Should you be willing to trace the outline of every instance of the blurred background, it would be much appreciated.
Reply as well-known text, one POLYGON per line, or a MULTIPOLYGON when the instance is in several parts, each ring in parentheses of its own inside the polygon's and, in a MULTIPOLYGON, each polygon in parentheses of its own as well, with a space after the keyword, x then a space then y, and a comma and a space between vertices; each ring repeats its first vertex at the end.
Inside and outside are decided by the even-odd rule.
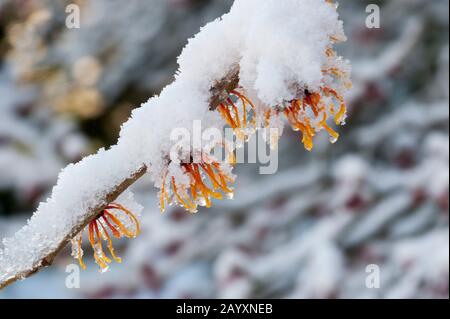
MULTIPOLYGON (((258 297, 281 298, 449 298, 449 4, 447 0, 341 1, 340 12, 349 40, 337 49, 352 61, 354 88, 349 97, 349 118, 338 144, 330 145, 326 134, 319 136, 313 153, 305 151, 296 133, 286 129, 280 145, 280 167, 277 175, 259 175, 257 164, 239 164, 235 200, 221 202, 192 216, 176 208, 163 215, 159 214, 156 193, 147 177, 133 187, 138 201, 146 207, 141 218, 143 233, 137 239, 121 241, 115 244, 124 263, 111 265, 112 270, 102 275, 92 261, 92 250, 86 246, 87 270, 81 273, 81 288, 66 289, 66 266, 74 262, 68 248, 55 260, 55 265, 28 279, 0 291, 0 298, 241 298, 258 297), (381 29, 369 29, 365 27, 366 5, 376 2, 381 8, 381 29), (379 266, 381 279, 379 290, 366 287, 367 265, 379 266)), ((120 127, 132 110, 173 80, 177 57, 188 38, 198 32, 200 27, 229 10, 232 0, 71 0, 0 0, 0 237, 10 236, 24 224, 41 201, 47 198, 61 168, 116 141, 120 127), (81 29, 67 29, 65 6, 74 2, 81 7, 81 29)))

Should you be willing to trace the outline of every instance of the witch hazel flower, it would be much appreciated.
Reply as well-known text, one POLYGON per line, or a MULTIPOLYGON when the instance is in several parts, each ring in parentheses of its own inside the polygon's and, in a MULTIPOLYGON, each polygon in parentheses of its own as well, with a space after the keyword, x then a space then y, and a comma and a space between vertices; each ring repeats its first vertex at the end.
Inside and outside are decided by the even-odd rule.
MULTIPOLYGON (((136 216, 126 208, 120 204, 113 203, 106 206, 88 225, 88 236, 90 244, 94 252, 94 258, 96 262, 100 267, 103 272, 109 269, 108 264, 111 263, 111 259, 107 257, 103 248, 102 241, 106 241, 109 252, 111 256, 116 262, 121 263, 121 258, 116 255, 113 245, 112 236, 118 239, 123 237, 134 238, 138 236, 140 232, 140 225, 136 216)), ((77 259, 83 270, 86 269, 83 259, 83 252, 82 245, 83 231, 75 236, 71 241, 72 245, 72 256, 77 259)))
MULTIPOLYGON (((152 179, 159 190, 159 201, 162 211, 172 204, 181 206, 190 212, 196 212, 199 206, 210 207, 214 200, 233 197, 233 160, 226 162, 218 161, 210 151, 201 151, 200 161, 191 160, 196 154, 182 154, 171 159, 171 132, 178 128, 191 128, 195 120, 219 130, 228 125, 238 140, 244 142, 258 130, 280 129, 280 134, 266 138, 273 148, 276 144, 285 122, 301 134, 302 143, 308 151, 314 147, 314 136, 321 131, 326 131, 333 143, 338 139, 337 126, 346 123, 345 94, 351 87, 349 62, 338 56, 334 49, 334 45, 345 40, 343 25, 338 16, 336 3, 329 0, 235 0, 230 12, 208 24, 188 43, 178 59, 179 66, 174 82, 163 89, 161 93, 133 111, 131 118, 122 126, 118 143, 107 150, 102 149, 97 153, 65 168, 61 173, 49 199, 40 205, 27 224, 12 237, 3 240, 3 246, 0 252, 0 288, 36 272, 53 261, 54 256, 71 240, 74 245, 74 255, 82 266, 81 232, 86 228, 89 241, 94 251, 94 258, 102 270, 113 260, 120 261, 112 247, 113 238, 138 236, 139 226, 133 207, 116 201, 122 192, 145 174, 152 179), (101 243, 105 242, 111 259, 101 243)), ((222 141, 212 146, 223 147, 228 145, 222 141)))
POLYGON ((164 212, 167 204, 177 204, 183 207, 188 211, 192 213, 196 213, 199 206, 204 206, 210 208, 212 204, 212 199, 223 199, 224 197, 233 198, 233 189, 229 184, 234 182, 235 177, 231 173, 231 168, 225 163, 221 163, 211 156, 203 154, 201 163, 184 163, 174 168, 169 168, 163 175, 159 194, 160 206, 161 211, 164 212))
POLYGON ((229 91, 229 96, 217 108, 217 110, 226 124, 233 129, 237 138, 242 141, 246 141, 253 134, 254 134, 257 128, 256 116, 256 108, 252 101, 246 96, 236 90, 229 91))

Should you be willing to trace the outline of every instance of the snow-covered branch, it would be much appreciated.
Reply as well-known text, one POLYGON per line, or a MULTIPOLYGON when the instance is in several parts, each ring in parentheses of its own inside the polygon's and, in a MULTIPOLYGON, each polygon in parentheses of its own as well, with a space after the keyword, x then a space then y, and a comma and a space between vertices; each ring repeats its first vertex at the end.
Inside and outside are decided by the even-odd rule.
MULTIPOLYGON (((79 212, 69 212, 74 215, 78 213, 77 219, 70 225, 63 221, 65 229, 52 234, 50 238, 47 229, 49 224, 44 221, 38 221, 42 229, 30 228, 30 224, 36 227, 37 223, 30 222, 15 235, 14 245, 14 253, 5 250, 0 253, 0 266, 6 268, 0 268, 2 272, 0 278, 0 289, 18 280, 24 279, 38 271, 42 268, 51 265, 55 257, 71 240, 74 236, 78 234, 107 207, 109 203, 115 202, 126 189, 147 173, 147 167, 142 165, 135 170, 131 167, 122 177, 118 176, 108 185, 102 185, 104 189, 96 189, 80 186, 72 189, 74 193, 67 194, 65 200, 61 199, 61 203, 72 203, 78 206, 79 212), (87 205, 83 204, 83 198, 87 199, 97 192, 103 192, 102 196, 97 196, 87 205), (27 240, 31 233, 35 236, 32 241, 27 240), (42 237, 37 238, 40 232, 42 237), (8 256, 14 259, 7 260, 8 256)), ((78 167, 100 168, 102 162, 114 161, 115 155, 113 150, 108 151, 102 151, 95 156, 88 157, 78 164, 69 166, 65 172, 72 170, 73 176, 82 175, 87 179, 89 176, 88 171, 83 175, 83 169, 78 167)), ((212 108, 217 106, 224 89, 232 90, 236 88, 236 70, 221 80, 211 89, 212 95, 210 104, 212 108)), ((62 185, 60 180, 64 182, 64 171, 60 176, 59 182, 54 191, 53 196, 57 196, 58 186, 66 191, 70 190, 62 185)), ((112 168, 107 166, 104 171, 106 179, 111 174, 112 168)), ((47 221, 55 228, 55 216, 51 215, 47 221)), ((102 173, 96 170, 91 177, 98 180, 102 173)), ((79 183, 87 182, 94 187, 100 186, 93 180, 91 184, 86 180, 79 179, 79 183)), ((67 182, 73 182, 74 178, 67 178, 67 182)), ((8 245, 9 240, 5 239, 3 244, 8 245)), ((36 214, 30 219, 35 222, 36 214)))
POLYGON ((114 253, 110 233, 115 237, 136 237, 139 233, 139 223, 129 198, 118 196, 146 172, 160 190, 159 196, 161 209, 170 204, 175 204, 195 213, 198 206, 210 207, 212 199, 231 197, 233 191, 230 185, 234 180, 231 170, 233 163, 223 162, 203 148, 196 148, 173 156, 171 134, 174 129, 185 128, 191 131, 193 122, 201 120, 205 127, 220 129, 227 125, 232 128, 237 139, 245 140, 259 128, 280 127, 284 120, 295 130, 300 132, 305 149, 312 150, 314 143, 313 138, 321 129, 328 133, 333 143, 340 137, 333 127, 345 123, 346 111, 344 96, 350 87, 350 64, 335 53, 332 45, 346 39, 333 2, 328 0, 265 0, 236 0, 230 12, 204 27, 196 37, 190 40, 179 58, 179 68, 174 82, 165 88, 161 93, 134 111, 131 117, 122 127, 118 143, 107 150, 101 149, 98 153, 69 166, 62 171, 49 199, 40 205, 27 224, 12 237, 4 240, 0 256, 0 287, 26 277, 52 262, 53 258, 68 241, 72 239, 73 253, 83 268, 81 243, 84 228, 88 227, 89 239, 96 261, 103 270, 111 261, 103 251, 102 240, 106 241, 111 255, 115 261, 121 261, 114 253), (200 162, 191 162, 195 154, 201 154, 200 162))

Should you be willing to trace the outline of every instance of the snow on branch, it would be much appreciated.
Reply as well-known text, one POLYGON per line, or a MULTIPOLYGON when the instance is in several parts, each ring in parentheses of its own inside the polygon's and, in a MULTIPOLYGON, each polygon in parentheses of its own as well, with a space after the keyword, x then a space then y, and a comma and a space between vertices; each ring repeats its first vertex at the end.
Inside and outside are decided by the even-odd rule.
POLYGON ((169 204, 179 205, 195 213, 198 206, 211 207, 211 200, 232 196, 233 190, 231 186, 235 178, 232 174, 233 161, 222 162, 204 149, 194 149, 188 153, 181 152, 177 157, 169 156, 173 144, 169 137, 175 128, 191 128, 194 120, 201 120, 204 125, 220 129, 226 124, 233 129, 237 139, 245 140, 258 129, 273 127, 281 128, 284 121, 301 134, 303 144, 308 151, 314 147, 313 137, 321 130, 327 131, 333 143, 339 136, 333 126, 344 124, 346 115, 344 95, 350 87, 350 64, 335 53, 332 44, 346 40, 335 6, 331 0, 236 0, 229 13, 207 25, 186 46, 179 58, 179 68, 174 81, 157 96, 133 111, 131 118, 123 125, 117 144, 66 168, 62 171, 49 199, 40 205, 27 224, 12 237, 3 240, 3 247, 0 253, 0 288, 32 274, 51 263, 56 254, 71 240, 73 247, 73 254, 83 268, 81 243, 84 229, 88 228, 88 238, 94 251, 94 259, 103 271, 111 261, 102 246, 104 240, 112 258, 120 262, 112 246, 112 237, 136 237, 140 232, 137 218, 140 208, 129 193, 121 194, 147 172, 159 190, 160 205, 162 210, 169 204), (195 153, 201 154, 201 162, 191 162, 195 153))

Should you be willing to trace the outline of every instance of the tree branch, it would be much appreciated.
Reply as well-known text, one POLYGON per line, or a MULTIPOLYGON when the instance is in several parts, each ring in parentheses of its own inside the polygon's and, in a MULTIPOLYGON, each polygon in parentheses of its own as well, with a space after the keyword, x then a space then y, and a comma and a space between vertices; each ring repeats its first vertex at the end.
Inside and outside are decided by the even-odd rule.
MULTIPOLYGON (((75 225, 54 250, 44 256, 29 269, 19 272, 12 277, 10 277, 0 282, 0 289, 2 289, 15 281, 24 279, 53 263, 54 259, 59 253, 70 241, 73 237, 81 231, 104 210, 107 205, 114 201, 127 189, 139 179, 147 172, 147 167, 143 166, 136 170, 136 172, 116 186, 113 190, 102 198, 99 199, 99 204, 90 209, 85 215, 84 219, 75 225)), ((228 96, 228 92, 237 88, 239 81, 239 67, 234 67, 225 77, 215 83, 211 88, 210 110, 215 110, 218 105, 224 101, 225 101, 228 96)))

